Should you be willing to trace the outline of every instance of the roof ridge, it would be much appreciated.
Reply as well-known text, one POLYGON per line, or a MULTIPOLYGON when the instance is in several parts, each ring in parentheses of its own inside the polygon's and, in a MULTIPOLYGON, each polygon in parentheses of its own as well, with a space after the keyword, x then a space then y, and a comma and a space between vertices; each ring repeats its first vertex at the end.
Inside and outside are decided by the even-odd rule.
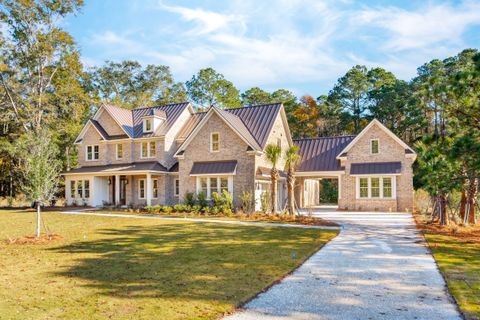
POLYGON ((131 111, 135 110, 139 110, 153 108, 157 108, 169 106, 174 105, 183 104, 187 104, 191 102, 185 101, 183 102, 173 103, 169 103, 161 105, 150 106, 146 107, 140 107, 133 109, 126 109, 131 111))
POLYGON ((338 136, 331 136, 321 137, 307 138, 303 138, 293 139, 293 141, 310 140, 330 139, 338 138, 349 137, 354 137, 357 135, 340 135, 338 136))
POLYGON ((232 110, 248 108, 263 107, 277 105, 282 104, 282 102, 272 102, 274 103, 269 103, 254 105, 248 105, 235 108, 226 108, 222 110, 232 110))

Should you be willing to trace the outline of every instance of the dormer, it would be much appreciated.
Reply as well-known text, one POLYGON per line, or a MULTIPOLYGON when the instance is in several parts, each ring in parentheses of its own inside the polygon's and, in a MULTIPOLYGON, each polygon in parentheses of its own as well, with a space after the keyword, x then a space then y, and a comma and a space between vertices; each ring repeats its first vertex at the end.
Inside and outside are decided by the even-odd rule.
POLYGON ((151 133, 156 131, 159 127, 166 119, 166 114, 163 110, 151 109, 149 113, 149 114, 143 116, 142 119, 142 123, 143 133, 151 133))

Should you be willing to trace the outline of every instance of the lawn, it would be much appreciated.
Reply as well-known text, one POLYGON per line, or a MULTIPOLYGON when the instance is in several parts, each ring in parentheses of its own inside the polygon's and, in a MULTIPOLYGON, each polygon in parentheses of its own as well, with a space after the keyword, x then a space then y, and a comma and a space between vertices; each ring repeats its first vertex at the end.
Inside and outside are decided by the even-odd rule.
POLYGON ((422 229, 441 271, 446 279, 450 292, 454 297, 458 304, 460 309, 468 320, 480 320, 480 227, 472 228, 464 228, 458 227, 452 228, 444 227, 443 230, 435 226, 423 225, 422 229))
POLYGON ((35 221, 34 213, 0 211, 0 319, 206 319, 216 319, 227 313, 294 269, 335 235, 338 231, 273 227, 259 227, 138 219, 62 215, 58 213, 48 213, 44 215, 45 222, 52 232, 62 235, 64 239, 53 243, 30 245, 8 244, 2 239, 9 239, 33 233, 35 221))

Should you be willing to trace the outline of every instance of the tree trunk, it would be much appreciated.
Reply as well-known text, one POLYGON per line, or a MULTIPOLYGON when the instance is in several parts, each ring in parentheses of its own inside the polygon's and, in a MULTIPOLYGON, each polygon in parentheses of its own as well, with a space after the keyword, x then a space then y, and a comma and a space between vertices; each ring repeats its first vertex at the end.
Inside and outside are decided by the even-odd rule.
POLYGON ((40 234, 41 218, 41 207, 40 202, 37 201, 37 219, 36 236, 38 238, 40 238, 40 234))
POLYGON ((274 214, 275 214, 277 209, 277 177, 278 173, 276 168, 274 166, 271 171, 271 206, 272 204, 271 213, 274 214))
POLYGON ((464 221, 465 217, 465 213, 467 199, 466 192, 465 190, 462 190, 461 195, 460 205, 459 214, 460 217, 462 222, 464 221))
POLYGON ((294 193, 293 195, 295 179, 293 175, 293 172, 289 171, 288 173, 287 180, 287 184, 288 190, 287 188, 288 194, 288 207, 289 213, 291 216, 295 216, 294 203, 294 193))
POLYGON ((441 223, 443 225, 449 225, 449 219, 447 211, 447 203, 446 194, 442 193, 440 197, 440 201, 441 223))
POLYGON ((471 180, 470 178, 470 183, 468 193, 468 202, 469 206, 468 217, 468 224, 474 224, 476 223, 475 214, 475 207, 476 203, 475 198, 476 200, 478 186, 477 183, 477 179, 473 178, 471 180))

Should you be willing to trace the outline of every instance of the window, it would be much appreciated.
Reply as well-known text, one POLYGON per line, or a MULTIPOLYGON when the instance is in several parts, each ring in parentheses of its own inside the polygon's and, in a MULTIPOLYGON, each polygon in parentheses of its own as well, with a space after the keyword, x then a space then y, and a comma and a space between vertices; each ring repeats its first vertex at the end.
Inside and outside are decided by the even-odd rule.
POLYGON ((76 196, 76 182, 75 180, 71 180, 70 183, 70 194, 71 198, 75 198, 76 196))
POLYGON ((212 152, 216 152, 219 151, 220 147, 219 146, 219 133, 215 133, 217 132, 211 134, 211 150, 212 152))
POLYGON ((392 196, 392 179, 389 177, 384 177, 383 180, 383 197, 386 198, 391 198, 392 196))
POLYGON ((141 158, 154 158, 156 155, 156 146, 154 141, 149 141, 151 142, 142 142, 141 145, 141 150, 140 155, 141 153, 141 158))
POLYGON ((145 179, 141 179, 139 180, 138 191, 138 195, 139 199, 145 199, 145 185, 146 181, 145 179))
POLYGON ((97 145, 90 145, 86 147, 86 160, 89 161, 98 160, 99 158, 99 146, 97 145))
POLYGON ((371 197, 374 198, 379 198, 380 196, 380 178, 371 178, 371 197))
POLYGON ((82 180, 78 180, 77 183, 77 196, 80 198, 84 197, 83 196, 83 182, 82 180))
POLYGON ((370 141, 370 148, 371 154, 378 154, 379 152, 379 141, 378 139, 374 139, 370 141))
POLYGON ((90 196, 89 180, 84 180, 84 198, 89 198, 90 196))
POLYGON ((362 198, 371 199, 390 199, 396 197, 395 186, 395 176, 391 176, 387 177, 357 177, 357 198, 364 199, 362 198))
POLYGON ((232 185, 231 181, 234 177, 197 177, 197 193, 204 192, 209 200, 213 192, 221 193, 225 190, 231 192, 232 192, 230 185, 232 185))
POLYGON ((153 131, 152 126, 152 120, 150 119, 144 119, 143 122, 143 132, 148 133, 146 132, 151 132, 153 131))
POLYGON ((158 199, 158 181, 159 180, 156 179, 152 180, 153 186, 152 184, 153 188, 152 193, 152 198, 156 199, 157 197, 158 199))
POLYGON ((123 144, 116 144, 116 160, 121 160, 123 157, 123 144))
POLYGON ((360 184, 359 189, 360 187, 360 193, 359 191, 360 198, 368 198, 368 178, 360 178, 360 184))
POLYGON ((175 179, 175 189, 174 193, 175 191, 174 195, 178 197, 180 194, 180 186, 179 179, 175 179))

